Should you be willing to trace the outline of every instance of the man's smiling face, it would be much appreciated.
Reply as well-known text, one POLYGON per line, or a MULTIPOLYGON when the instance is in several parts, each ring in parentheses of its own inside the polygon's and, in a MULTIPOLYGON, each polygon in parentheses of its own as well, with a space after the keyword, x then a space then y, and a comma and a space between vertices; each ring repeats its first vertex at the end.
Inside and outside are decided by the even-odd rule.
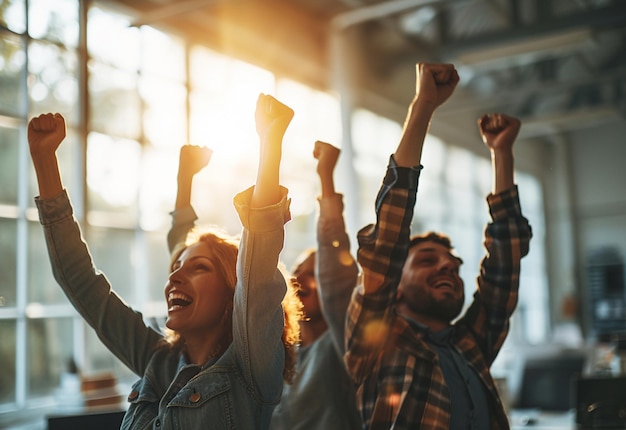
POLYGON ((461 260, 452 254, 451 250, 441 244, 430 241, 424 241, 410 248, 402 271, 402 275, 397 292, 397 300, 405 306, 412 314, 425 316, 429 318, 446 323, 450 322, 459 315, 463 307, 464 301, 464 287, 463 282, 459 275, 461 260))

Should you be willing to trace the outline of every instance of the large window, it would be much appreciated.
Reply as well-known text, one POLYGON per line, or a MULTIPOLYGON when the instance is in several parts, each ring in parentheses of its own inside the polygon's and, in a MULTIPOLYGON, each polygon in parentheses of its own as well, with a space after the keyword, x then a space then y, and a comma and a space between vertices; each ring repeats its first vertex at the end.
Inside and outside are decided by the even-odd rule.
MULTIPOLYGON (((210 165, 195 178, 192 200, 202 224, 216 224, 235 234, 241 229, 232 204, 233 195, 254 183, 259 145, 254 126, 255 101, 259 92, 274 94, 297 112, 285 136, 282 179, 292 195, 292 221, 287 224, 287 240, 283 258, 288 267, 304 248, 314 245, 318 187, 312 150, 315 139, 341 144, 339 101, 333 96, 279 76, 150 27, 130 27, 130 19, 95 4, 85 14, 80 0, 0 0, 0 249, 0 366, 0 427, 15 415, 43 407, 54 407, 61 377, 73 360, 84 373, 112 371, 123 384, 136 379, 103 346, 70 305, 53 278, 33 199, 38 192, 26 140, 27 120, 43 112, 61 112, 67 119, 68 135, 58 152, 63 178, 96 264, 107 276, 118 293, 156 326, 167 313, 163 296, 168 264, 166 237, 175 198, 179 148, 186 143, 210 146, 214 151, 210 165)), ((470 289, 482 251, 480 237, 486 214, 484 199, 488 187, 490 165, 483 159, 430 137, 418 201, 428 202, 429 211, 417 211, 414 229, 434 229, 449 232, 466 261, 465 281, 470 289)), ((386 162, 400 135, 400 125, 369 112, 357 111, 353 117, 355 160, 348 160, 357 175, 342 175, 339 192, 357 191, 347 199, 357 204, 347 209, 351 233, 373 218, 373 203, 386 162)), ((524 266, 523 280, 534 285, 522 299, 520 323, 533 341, 543 339, 548 309, 527 305, 546 298, 542 248, 536 245, 524 266)), ((533 222, 536 243, 543 237, 541 190, 535 178, 518 174, 525 210, 533 222)))

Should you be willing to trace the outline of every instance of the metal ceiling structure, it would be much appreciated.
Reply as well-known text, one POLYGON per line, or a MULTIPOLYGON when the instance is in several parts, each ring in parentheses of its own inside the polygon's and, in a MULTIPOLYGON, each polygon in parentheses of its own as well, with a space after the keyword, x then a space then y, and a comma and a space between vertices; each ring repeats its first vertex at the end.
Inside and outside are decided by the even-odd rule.
MULTIPOLYGON (((502 111, 524 119, 526 133, 539 136, 614 121, 626 121, 626 0, 234 0, 110 0, 102 2, 122 9, 133 16, 135 25, 147 24, 175 30, 185 37, 319 88, 350 92, 354 105, 389 114, 384 101, 404 107, 413 95, 407 88, 413 88, 416 62, 453 62, 461 72, 461 87, 453 105, 443 111, 449 115, 474 117, 486 111, 502 111)), ((403 110, 390 115, 404 115, 403 110)))

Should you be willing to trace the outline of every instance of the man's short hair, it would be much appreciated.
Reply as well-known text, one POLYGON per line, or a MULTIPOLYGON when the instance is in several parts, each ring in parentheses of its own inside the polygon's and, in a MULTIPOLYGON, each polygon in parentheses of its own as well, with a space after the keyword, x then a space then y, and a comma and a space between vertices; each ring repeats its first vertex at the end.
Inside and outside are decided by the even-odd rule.
POLYGON ((449 237, 442 233, 431 231, 419 234, 411 236, 408 250, 424 242, 432 242, 443 246, 447 249, 463 264, 463 260, 457 255, 449 237))

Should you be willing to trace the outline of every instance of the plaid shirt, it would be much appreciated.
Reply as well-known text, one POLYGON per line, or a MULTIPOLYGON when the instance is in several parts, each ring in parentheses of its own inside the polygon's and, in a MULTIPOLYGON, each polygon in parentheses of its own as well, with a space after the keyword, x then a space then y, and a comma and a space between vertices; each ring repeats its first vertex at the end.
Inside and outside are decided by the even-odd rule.
MULTIPOLYGON (((391 157, 385 178, 376 202, 377 223, 363 228, 358 235, 359 244, 358 257, 368 287, 376 289, 375 293, 365 295, 362 283, 355 289, 348 311, 345 360, 350 373, 358 388, 357 399, 366 427, 370 429, 409 429, 448 430, 451 409, 448 391, 436 352, 424 341, 423 334, 413 329, 405 319, 395 313, 393 304, 403 265, 407 255, 420 168, 399 168, 391 157)), ((532 233, 527 220, 522 216, 516 187, 504 192, 487 196, 492 222, 486 226, 484 243, 487 253, 481 264, 474 300, 466 312, 455 324, 453 344, 482 380, 489 403, 492 429, 509 429, 509 422, 489 370, 508 333, 509 319, 517 304, 520 266, 520 260, 527 252, 532 233)))

